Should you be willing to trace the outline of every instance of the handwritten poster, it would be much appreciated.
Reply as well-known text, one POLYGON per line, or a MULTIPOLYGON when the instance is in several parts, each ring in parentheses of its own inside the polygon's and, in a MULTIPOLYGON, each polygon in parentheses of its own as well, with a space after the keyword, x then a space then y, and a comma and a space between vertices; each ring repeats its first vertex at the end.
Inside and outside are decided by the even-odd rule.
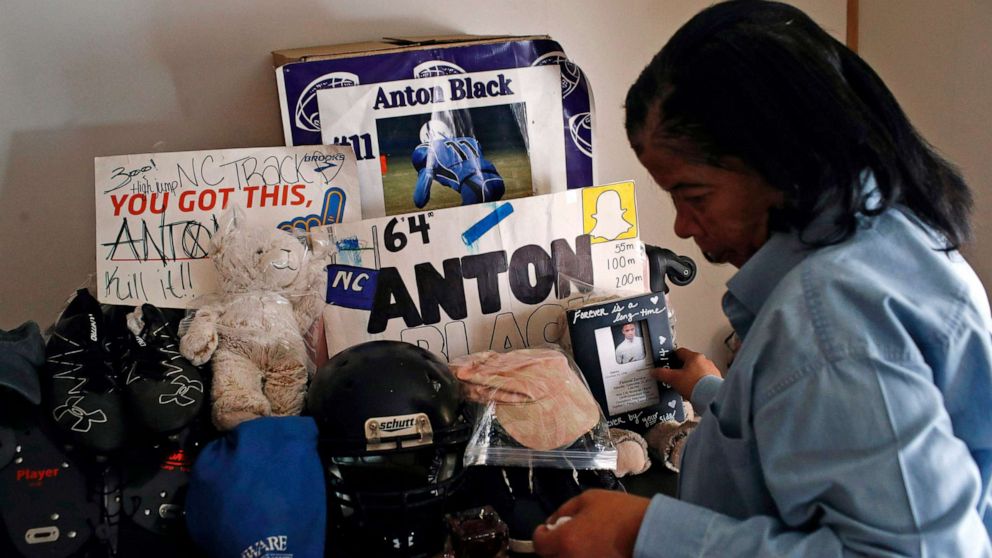
POLYGON ((558 323, 566 308, 580 304, 587 296, 609 293, 645 293, 647 280, 639 236, 633 183, 628 182, 524 198, 332 225, 311 231, 313 242, 325 244, 334 261, 328 268, 328 285, 324 321, 329 355, 367 340, 390 339, 415 343, 446 359, 486 350, 503 352, 558 341, 563 332, 558 323))
POLYGON ((99 300, 106 304, 137 305, 147 302, 164 308, 188 308, 196 303, 195 297, 215 291, 216 281, 208 253, 219 216, 235 204, 243 209, 251 222, 287 229, 310 229, 335 223, 360 220, 361 205, 353 150, 335 146, 303 146, 140 154, 95 158, 97 283, 99 300))

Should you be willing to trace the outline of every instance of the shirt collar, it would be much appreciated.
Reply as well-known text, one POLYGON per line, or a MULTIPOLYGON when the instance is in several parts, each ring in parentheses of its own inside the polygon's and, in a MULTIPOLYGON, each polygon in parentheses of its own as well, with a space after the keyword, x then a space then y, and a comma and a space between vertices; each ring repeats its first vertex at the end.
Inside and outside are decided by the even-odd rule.
POLYGON ((740 269, 727 283, 728 290, 723 299, 724 311, 739 337, 744 338, 754 318, 783 277, 806 257, 810 249, 801 242, 796 232, 774 233, 769 239, 740 269))
MULTIPOLYGON (((774 232, 765 243, 740 269, 727 283, 728 290, 723 299, 723 309, 738 336, 743 339, 757 314, 784 276, 801 262, 812 250, 803 242, 798 231, 774 232)), ((821 210, 807 228, 802 237, 808 240, 822 238, 833 230, 835 220, 841 208, 830 206, 821 210)), ((876 206, 880 197, 873 173, 865 170, 861 176, 861 189, 868 195, 867 206, 876 206)))

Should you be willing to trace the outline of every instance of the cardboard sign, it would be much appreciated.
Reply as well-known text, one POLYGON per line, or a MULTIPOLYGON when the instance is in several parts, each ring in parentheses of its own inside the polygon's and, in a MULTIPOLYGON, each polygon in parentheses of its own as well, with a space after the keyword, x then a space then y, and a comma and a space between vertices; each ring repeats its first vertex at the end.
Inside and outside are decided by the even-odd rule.
POLYGON ((338 146, 306 146, 161 153, 95 158, 97 270, 98 299, 106 304, 137 305, 147 302, 165 308, 188 308, 197 296, 213 292, 216 287, 215 271, 208 257, 209 241, 217 227, 217 217, 234 204, 245 210, 248 221, 286 229, 307 229, 360 218, 360 197, 353 151, 338 146))
POLYGON ((273 53, 286 145, 320 144, 323 114, 318 112, 317 93, 322 90, 421 78, 539 66, 556 66, 560 68, 560 91, 562 110, 558 116, 565 130, 565 148, 568 188, 578 188, 595 184, 593 169, 593 138, 594 106, 591 86, 580 68, 568 58, 560 44, 544 35, 510 36, 445 35, 425 37, 396 37, 373 41, 282 50, 273 53))
POLYGON ((643 433, 659 422, 669 420, 684 421, 684 411, 680 395, 672 388, 655 380, 650 373, 652 368, 672 365, 672 334, 665 297, 661 292, 584 306, 566 311, 566 320, 573 349, 574 360, 586 379, 591 391, 606 415, 609 426, 622 428, 643 433))
POLYGON ((536 67, 419 78, 368 85, 323 89, 317 92, 323 143, 351 145, 355 150, 362 193, 364 218, 392 215, 562 191, 567 188, 565 137, 561 115, 560 72, 557 64, 536 67))
POLYGON ((629 182, 525 198, 334 225, 310 232, 313 242, 326 246, 334 262, 328 266, 328 288, 324 319, 329 356, 364 341, 379 339, 400 340, 417 344, 447 359, 482 350, 508 351, 558 341, 562 333, 558 324, 565 308, 580 303, 590 292, 644 293, 647 277, 639 238, 633 182, 629 182))

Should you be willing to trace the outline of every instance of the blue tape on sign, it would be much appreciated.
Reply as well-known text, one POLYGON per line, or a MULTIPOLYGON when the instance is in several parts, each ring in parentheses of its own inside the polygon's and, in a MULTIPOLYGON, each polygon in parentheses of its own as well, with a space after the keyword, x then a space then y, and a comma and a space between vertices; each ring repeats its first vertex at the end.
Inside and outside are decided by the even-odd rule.
POLYGON ((332 264, 327 266, 328 280, 326 298, 327 303, 349 308, 368 310, 372 309, 379 270, 343 265, 332 264))
POLYGON ((513 213, 513 208, 512 204, 507 202, 502 204, 473 225, 462 234, 462 240, 466 245, 470 245, 474 243, 491 229, 497 225, 508 216, 513 213))

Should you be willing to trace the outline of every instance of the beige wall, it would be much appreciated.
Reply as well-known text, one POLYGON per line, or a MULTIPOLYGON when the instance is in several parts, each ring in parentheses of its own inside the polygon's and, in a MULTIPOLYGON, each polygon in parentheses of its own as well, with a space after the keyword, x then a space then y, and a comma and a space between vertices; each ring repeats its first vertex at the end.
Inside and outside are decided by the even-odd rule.
POLYGON ((975 194, 974 240, 964 251, 988 289, 992 286, 992 2, 984 0, 860 0, 860 53, 888 85, 920 133, 948 159, 957 164, 975 194))
MULTIPOLYGON (((706 262, 693 241, 680 239, 672 231, 674 211, 667 195, 656 187, 648 174, 639 164, 629 149, 622 149, 598 160, 601 178, 611 180, 623 177, 634 178, 639 185, 638 196, 642 222, 642 239, 692 257, 698 265, 697 277, 691 285, 671 289, 671 301, 677 313, 678 343, 707 355, 723 368, 729 356, 722 340, 732 331, 722 311, 721 302, 726 282, 737 270, 729 265, 713 265, 706 262)), ((604 141, 626 146, 626 138, 622 125, 623 118, 622 103, 626 90, 661 44, 641 38, 625 46, 631 51, 610 59, 622 67, 614 69, 606 80, 595 80, 597 111, 597 148, 604 141), (601 91, 610 96, 603 102, 601 91)), ((641 37, 644 29, 659 29, 662 40, 674 32, 678 26, 698 11, 698 3, 665 2, 665 9, 660 8, 644 17, 631 18, 629 24, 633 26, 626 37, 641 37), (667 8, 673 3, 679 10, 667 8)), ((847 19, 846 0, 807 0, 789 2, 804 10, 837 39, 845 41, 847 19)))
MULTIPOLYGON (((273 145, 283 143, 270 51, 274 49, 365 40, 378 37, 461 32, 481 34, 549 34, 561 43, 570 57, 582 67, 593 85, 597 114, 594 139, 599 182, 637 179, 643 239, 689 255, 701 263, 698 278, 690 287, 673 289, 681 343, 718 358, 728 326, 720 310, 720 298, 732 268, 705 265, 693 243, 675 238, 671 228, 673 210, 631 153, 624 134, 622 104, 628 86, 668 37, 710 0, 498 0, 431 0, 398 2, 383 0, 241 0, 130 2, 30 1, 3 2, 0 34, 0 329, 10 329, 29 318, 50 325, 65 299, 95 270, 93 157, 116 154, 273 145)), ((845 35, 846 0, 795 0, 840 39, 845 35)))

